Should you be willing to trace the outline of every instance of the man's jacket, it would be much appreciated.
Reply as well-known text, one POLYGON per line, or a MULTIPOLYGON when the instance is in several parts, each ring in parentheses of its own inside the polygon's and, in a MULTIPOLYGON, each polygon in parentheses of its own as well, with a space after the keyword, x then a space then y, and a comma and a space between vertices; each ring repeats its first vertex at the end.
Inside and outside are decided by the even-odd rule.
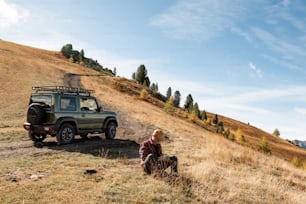
POLYGON ((155 159, 156 157, 156 159, 161 156, 162 156, 162 149, 160 144, 154 144, 153 140, 151 138, 143 142, 140 146, 139 152, 141 160, 144 161, 149 154, 152 154, 155 159))

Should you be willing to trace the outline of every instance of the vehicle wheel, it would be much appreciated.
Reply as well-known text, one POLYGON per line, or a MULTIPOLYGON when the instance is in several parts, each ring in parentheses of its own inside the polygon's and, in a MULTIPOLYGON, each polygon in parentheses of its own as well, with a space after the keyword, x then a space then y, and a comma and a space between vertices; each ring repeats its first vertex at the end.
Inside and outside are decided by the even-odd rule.
POLYGON ((86 133, 84 134, 80 134, 80 137, 83 138, 87 138, 88 134, 86 133))
POLYGON ((29 132, 28 134, 30 139, 35 142, 41 142, 46 138, 46 134, 41 134, 30 131, 29 132))
POLYGON ((75 131, 73 126, 69 124, 63 124, 56 136, 57 140, 58 143, 61 144, 68 144, 72 142, 75 136, 75 131))
POLYGON ((45 116, 45 112, 42 107, 38 104, 33 104, 28 108, 27 115, 27 121, 31 123, 33 125, 41 124, 44 120, 45 116))
POLYGON ((105 130, 105 133, 106 139, 114 139, 116 135, 116 126, 115 122, 109 122, 105 130))

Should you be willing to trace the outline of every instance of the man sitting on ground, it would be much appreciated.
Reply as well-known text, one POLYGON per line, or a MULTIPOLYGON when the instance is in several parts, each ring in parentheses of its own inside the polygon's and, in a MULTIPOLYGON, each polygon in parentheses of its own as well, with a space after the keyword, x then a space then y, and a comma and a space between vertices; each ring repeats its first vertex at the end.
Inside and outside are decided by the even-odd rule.
POLYGON ((167 168, 171 166, 171 174, 176 175, 178 174, 178 161, 176 156, 163 156, 161 147, 160 142, 164 140, 164 136, 163 132, 159 129, 155 129, 151 137, 140 145, 139 154, 140 154, 141 164, 145 173, 150 174, 154 172, 159 173, 162 175, 167 168))

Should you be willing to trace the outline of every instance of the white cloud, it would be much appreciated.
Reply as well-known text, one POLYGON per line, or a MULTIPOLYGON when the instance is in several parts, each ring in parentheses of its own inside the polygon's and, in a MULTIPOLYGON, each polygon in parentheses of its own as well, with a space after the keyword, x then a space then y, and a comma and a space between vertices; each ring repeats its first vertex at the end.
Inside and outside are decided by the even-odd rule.
POLYGON ((293 110, 297 113, 304 115, 306 115, 306 108, 296 108, 293 110))
POLYGON ((290 43, 282 39, 278 38, 271 33, 267 31, 257 27, 254 27, 251 29, 255 35, 267 45, 270 49, 279 53, 283 55, 283 56, 287 56, 287 58, 293 58, 293 56, 304 57, 306 54, 306 50, 301 46, 290 43))
POLYGON ((262 78, 263 77, 262 72, 262 71, 255 66, 251 61, 249 64, 250 69, 257 75, 255 76, 259 76, 257 77, 262 78))
POLYGON ((217 35, 224 30, 228 29, 234 25, 235 20, 239 19, 243 12, 242 3, 243 5, 244 1, 238 0, 208 0, 204 1, 200 0, 192 0, 188 1, 180 1, 175 5, 165 12, 151 19, 151 24, 159 28, 166 34, 173 38, 180 39, 203 40, 209 39, 217 35))
POLYGON ((233 27, 231 28, 231 32, 232 32, 236 34, 237 34, 245 39, 245 40, 250 41, 251 41, 251 37, 250 36, 247 32, 243 31, 237 27, 233 27))
POLYGON ((5 28, 17 23, 21 21, 26 19, 30 15, 29 11, 23 8, 21 8, 14 4, 10 3, 8 3, 4 0, 0 0, 0 28, 5 28))

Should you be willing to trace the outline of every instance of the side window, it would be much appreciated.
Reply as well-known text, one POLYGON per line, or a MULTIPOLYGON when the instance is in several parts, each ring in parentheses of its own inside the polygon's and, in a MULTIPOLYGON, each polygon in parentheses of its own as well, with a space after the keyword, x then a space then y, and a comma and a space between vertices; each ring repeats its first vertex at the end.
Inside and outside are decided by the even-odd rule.
POLYGON ((60 102, 60 109, 66 111, 75 111, 76 109, 76 98, 66 97, 61 97, 60 102))
POLYGON ((80 106, 82 111, 96 111, 98 107, 97 106, 96 100, 92 98, 84 98, 86 97, 80 99, 80 106))

